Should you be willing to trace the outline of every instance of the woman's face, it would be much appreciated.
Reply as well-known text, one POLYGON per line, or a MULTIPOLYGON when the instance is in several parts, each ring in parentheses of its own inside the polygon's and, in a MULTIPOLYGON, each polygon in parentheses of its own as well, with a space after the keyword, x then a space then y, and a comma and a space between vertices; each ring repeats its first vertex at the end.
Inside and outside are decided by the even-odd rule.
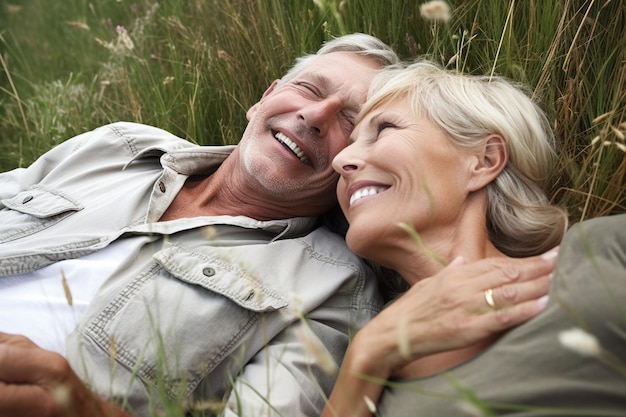
POLYGON ((350 224, 346 239, 349 245, 357 254, 392 267, 385 260, 387 249, 393 249, 410 239, 408 234, 397 225, 402 222, 411 225, 419 234, 424 244, 435 243, 454 231, 455 224, 461 213, 468 194, 468 185, 471 180, 472 155, 451 143, 442 129, 425 117, 416 117, 405 98, 381 106, 367 113, 355 128, 351 136, 351 144, 334 158, 333 167, 340 175, 337 192, 339 202, 350 224))

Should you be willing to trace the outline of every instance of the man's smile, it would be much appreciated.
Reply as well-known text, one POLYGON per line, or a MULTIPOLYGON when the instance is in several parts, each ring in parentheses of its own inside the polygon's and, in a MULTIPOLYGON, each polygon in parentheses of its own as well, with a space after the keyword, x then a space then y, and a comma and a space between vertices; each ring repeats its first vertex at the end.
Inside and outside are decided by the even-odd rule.
POLYGON ((292 140, 284 134, 280 132, 275 132, 274 137, 288 149, 297 157, 304 163, 308 165, 312 165, 310 160, 305 154, 303 150, 292 140))

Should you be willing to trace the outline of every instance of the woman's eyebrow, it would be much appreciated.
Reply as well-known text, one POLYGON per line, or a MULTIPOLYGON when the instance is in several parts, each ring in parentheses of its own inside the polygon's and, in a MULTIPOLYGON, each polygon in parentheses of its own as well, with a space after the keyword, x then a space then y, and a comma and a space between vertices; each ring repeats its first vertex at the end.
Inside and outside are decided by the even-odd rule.
MULTIPOLYGON (((383 117, 382 114, 383 113, 377 113, 368 120, 367 123, 368 126, 376 125, 381 118, 383 117)), ((362 118, 361 123, 363 120, 362 118)))
MULTIPOLYGON (((370 120, 365 121, 365 116, 367 115, 363 115, 360 119, 358 123, 359 125, 363 125, 363 124, 369 127, 370 127, 377 124, 379 120, 383 117, 382 113, 377 113, 369 119, 370 120)), ((347 145, 345 146, 349 146, 357 140, 354 137, 354 133, 351 133, 347 141, 347 145)))

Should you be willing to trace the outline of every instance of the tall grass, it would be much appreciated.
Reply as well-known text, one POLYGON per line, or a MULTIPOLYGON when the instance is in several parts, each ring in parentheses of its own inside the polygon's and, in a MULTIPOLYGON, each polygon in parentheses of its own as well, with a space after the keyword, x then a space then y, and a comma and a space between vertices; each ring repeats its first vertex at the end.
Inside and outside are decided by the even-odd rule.
POLYGON ((236 143, 245 125, 245 110, 256 101, 272 80, 284 73, 298 55, 315 50, 324 39, 354 31, 370 33, 391 44, 405 60, 424 55, 458 70, 475 73, 495 73, 528 83, 549 113, 560 143, 560 159, 553 173, 551 193, 555 202, 569 206, 574 221, 625 210, 626 127, 626 10, 622 1, 570 0, 451 0, 452 15, 448 23, 428 21, 420 16, 418 3, 395 0, 376 2, 369 0, 240 0, 186 1, 176 0, 98 1, 0 0, 0 171, 27 165, 49 148, 73 135, 112 121, 129 120, 155 125, 200 144, 236 143))
MULTIPOLYGON (((422 55, 460 71, 485 74, 494 73, 528 83, 549 114, 560 144, 558 164, 553 169, 550 192, 554 202, 568 206, 574 221, 626 210, 626 8, 621 0, 451 0, 452 16, 447 23, 422 19, 418 2, 395 0, 135 0, 0 0, 0 171, 29 165, 42 153, 71 136, 113 121, 126 120, 152 124, 199 144, 236 143, 246 125, 245 111, 255 103, 272 80, 281 76, 299 55, 316 50, 324 39, 350 32, 366 32, 385 40, 406 60, 422 55)), ((183 415, 180 404, 172 403, 166 416, 183 415)))

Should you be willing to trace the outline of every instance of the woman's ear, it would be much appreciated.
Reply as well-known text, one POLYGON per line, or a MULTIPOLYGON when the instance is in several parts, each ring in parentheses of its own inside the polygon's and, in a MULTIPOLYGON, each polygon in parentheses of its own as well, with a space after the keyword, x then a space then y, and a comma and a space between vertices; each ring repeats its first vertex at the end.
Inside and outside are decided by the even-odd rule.
POLYGON ((257 111, 260 104, 262 103, 263 99, 270 95, 273 92, 279 81, 280 80, 276 79, 272 83, 265 91, 262 96, 260 100, 248 109, 246 116, 247 120, 250 121, 255 112, 257 111))
POLYGON ((503 137, 499 135, 491 135, 484 143, 474 159, 474 164, 471 168, 471 178, 469 183, 470 191, 475 191, 484 187, 493 181, 497 177, 507 164, 509 156, 507 144, 503 137))

